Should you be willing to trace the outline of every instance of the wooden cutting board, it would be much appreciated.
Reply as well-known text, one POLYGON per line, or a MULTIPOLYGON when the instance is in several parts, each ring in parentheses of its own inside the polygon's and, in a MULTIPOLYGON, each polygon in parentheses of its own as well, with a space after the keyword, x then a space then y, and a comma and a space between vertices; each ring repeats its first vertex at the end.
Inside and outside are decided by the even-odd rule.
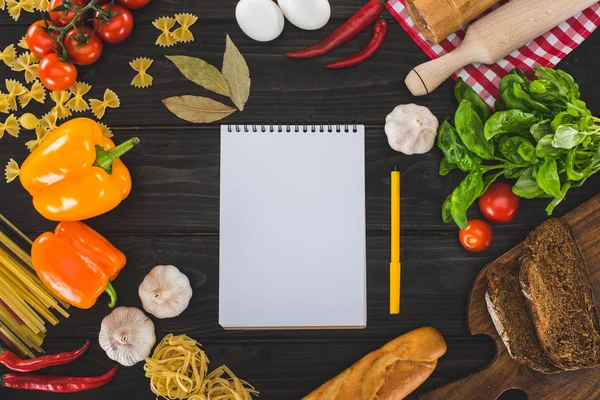
MULTIPOLYGON (((600 399, 600 368, 594 368, 548 375, 539 373, 523 365, 512 359, 498 334, 489 315, 484 297, 487 288, 486 277, 487 270, 493 267, 495 263, 511 263, 520 256, 522 245, 519 245, 482 269, 475 280, 468 301, 468 329, 472 335, 484 334, 489 336, 495 341, 497 352, 495 359, 484 369, 469 376, 421 396, 422 400, 495 400, 504 392, 511 389, 519 389, 527 393, 529 400, 585 400, 600 399)), ((570 225, 588 268, 598 310, 600 296, 600 194, 562 218, 570 225)))

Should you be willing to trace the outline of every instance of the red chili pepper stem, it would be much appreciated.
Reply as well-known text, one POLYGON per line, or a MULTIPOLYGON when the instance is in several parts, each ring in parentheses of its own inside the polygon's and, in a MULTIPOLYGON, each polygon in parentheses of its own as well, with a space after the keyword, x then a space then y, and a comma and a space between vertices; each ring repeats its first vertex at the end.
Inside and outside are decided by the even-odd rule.
POLYGON ((310 58, 319 56, 327 53, 348 41, 374 23, 384 10, 383 3, 379 0, 370 0, 367 4, 360 9, 357 13, 327 36, 316 44, 299 51, 286 53, 289 58, 310 58))
POLYGON ((387 23, 382 18, 375 23, 372 37, 370 41, 362 50, 347 58, 328 64, 325 68, 333 69, 337 69, 349 67, 362 63, 372 57, 382 45, 386 35, 387 29, 387 23))
POLYGON ((72 351, 46 355, 33 359, 23 359, 7 349, 0 347, 0 364, 13 371, 20 372, 31 372, 53 366, 67 364, 81 357, 90 348, 90 342, 86 340, 86 343, 79 349, 72 351))
POLYGON ((97 377, 69 377, 45 375, 27 374, 5 374, 0 376, 0 386, 9 388, 27 390, 61 393, 75 393, 100 387, 106 384, 112 380, 116 374, 118 366, 116 366, 105 374, 97 377))

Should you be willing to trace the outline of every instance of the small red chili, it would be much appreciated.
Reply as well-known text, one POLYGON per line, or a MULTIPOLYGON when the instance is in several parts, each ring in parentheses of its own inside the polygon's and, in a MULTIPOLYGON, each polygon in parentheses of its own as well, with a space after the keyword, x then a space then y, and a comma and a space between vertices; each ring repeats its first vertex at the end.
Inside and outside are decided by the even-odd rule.
POLYGON ((347 58, 328 64, 325 68, 336 69, 345 68, 359 64, 370 58, 376 53, 383 43, 387 30, 387 24, 382 18, 375 23, 372 37, 370 42, 362 50, 347 58))
POLYGON ((0 363, 13 371, 20 372, 31 372, 39 370, 43 368, 59 365, 67 364, 81 357, 88 349, 91 343, 87 340, 83 347, 74 351, 41 356, 34 359, 22 359, 14 353, 0 346, 0 363))
POLYGON ((16 389, 62 393, 75 393, 100 387, 106 384, 112 380, 116 374, 118 366, 116 366, 105 374, 97 377, 70 377, 43 375, 27 374, 5 374, 0 376, 0 386, 16 389))
POLYGON ((381 0, 371 0, 347 21, 319 42, 311 46, 299 51, 286 53, 289 58, 310 58, 319 56, 325 54, 351 39, 358 34, 374 23, 384 10, 381 0))

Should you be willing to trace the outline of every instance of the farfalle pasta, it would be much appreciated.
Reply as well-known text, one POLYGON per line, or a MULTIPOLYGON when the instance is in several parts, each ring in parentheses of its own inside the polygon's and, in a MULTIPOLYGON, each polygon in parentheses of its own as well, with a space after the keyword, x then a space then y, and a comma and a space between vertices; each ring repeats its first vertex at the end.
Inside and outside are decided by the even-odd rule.
POLYGON ((11 45, 9 45, 0 52, 0 60, 2 61, 8 66, 12 68, 14 64, 16 57, 16 51, 15 47, 12 43, 11 45))
POLYGON ((39 80, 35 80, 30 89, 27 90, 19 96, 19 103, 22 108, 27 106, 32 99, 41 104, 45 102, 46 93, 43 84, 39 80))
POLYGON ((153 82, 153 77, 148 74, 147 71, 154 61, 152 59, 140 57, 140 58, 135 59, 129 63, 133 70, 139 72, 133 79, 130 84, 135 87, 139 88, 143 88, 151 86, 153 82))
POLYGON ((16 21, 18 20, 20 16, 22 11, 25 11, 31 13, 35 12, 35 5, 34 0, 7 0, 6 3, 9 15, 16 21))
POLYGON ((31 152, 41 144, 46 137, 46 136, 51 132, 40 126, 39 126, 35 128, 35 130, 36 138, 25 143, 25 145, 28 149, 31 152))
POLYGON ((66 104, 71 97, 71 93, 67 91, 52 91, 50 94, 50 98, 54 101, 55 105, 51 110, 51 112, 56 112, 57 118, 60 119, 66 118, 72 115, 71 109, 67 108, 66 104))
POLYGON ((19 82, 11 79, 6 79, 5 81, 6 89, 8 93, 9 110, 18 110, 17 103, 17 98, 21 95, 27 91, 26 87, 19 82))
POLYGON ((11 158, 7 164, 5 168, 5 175, 6 183, 9 183, 16 179, 19 176, 20 170, 18 163, 13 159, 11 158))
POLYGON ((18 47, 23 49, 26 50, 30 50, 25 36, 23 36, 19 41, 17 44, 18 47))
POLYGON ((120 102, 119 98, 115 92, 109 89, 106 89, 102 100, 92 99, 89 100, 92 112, 96 118, 101 119, 104 115, 107 108, 117 108, 120 106, 120 102))
POLYGON ((73 96, 66 104, 66 105, 71 111, 76 112, 88 110, 90 107, 83 97, 86 94, 91 90, 92 86, 84 82, 77 82, 73 84, 69 90, 73 96))
POLYGON ((41 117, 40 121, 39 126, 47 132, 51 132, 57 128, 57 126, 58 116, 56 111, 51 111, 41 117))
POLYGON ((103 136, 110 138, 114 136, 111 129, 106 125, 104 123, 98 122, 99 127, 100 126, 103 136))
POLYGON ((175 14, 175 18, 180 27, 172 32, 172 36, 179 42, 190 42, 194 40, 194 37, 192 33, 189 29, 198 19, 198 17, 192 14, 186 13, 182 13, 178 14, 175 14))
POLYGON ((9 95, 7 94, 0 93, 0 113, 7 113, 10 111, 9 102, 9 95))
POLYGON ((18 72, 24 72, 25 80, 28 84, 33 81, 38 77, 38 63, 39 59, 35 55, 31 53, 25 53, 17 57, 11 70, 18 72))
POLYGON ((152 22, 153 26, 160 30, 161 33, 154 44, 164 47, 169 47, 174 45, 177 41, 172 35, 171 29, 173 28, 176 22, 176 18, 166 17, 161 17, 152 22))
POLYGON ((49 5, 49 0, 33 0, 34 6, 35 9, 39 11, 44 12, 48 11, 49 5))
POLYGON ((0 139, 7 133, 14 137, 19 137, 20 128, 17 117, 13 114, 10 114, 4 122, 5 123, 0 123, 0 139))

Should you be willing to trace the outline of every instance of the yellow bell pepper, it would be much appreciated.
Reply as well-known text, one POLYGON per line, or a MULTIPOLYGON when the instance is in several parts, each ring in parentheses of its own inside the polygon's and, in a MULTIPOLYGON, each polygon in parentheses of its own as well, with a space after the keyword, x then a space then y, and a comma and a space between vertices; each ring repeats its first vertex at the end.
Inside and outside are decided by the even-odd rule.
POLYGON ((133 138, 117 146, 108 138, 103 136, 101 129, 95 121, 87 118, 76 118, 63 124, 48 135, 39 147, 35 149, 24 162, 20 170, 20 180, 23 186, 32 195, 34 208, 45 218, 55 221, 76 221, 88 219, 108 212, 120 204, 130 193, 132 184, 129 171, 119 158, 139 143, 139 138, 133 138))

